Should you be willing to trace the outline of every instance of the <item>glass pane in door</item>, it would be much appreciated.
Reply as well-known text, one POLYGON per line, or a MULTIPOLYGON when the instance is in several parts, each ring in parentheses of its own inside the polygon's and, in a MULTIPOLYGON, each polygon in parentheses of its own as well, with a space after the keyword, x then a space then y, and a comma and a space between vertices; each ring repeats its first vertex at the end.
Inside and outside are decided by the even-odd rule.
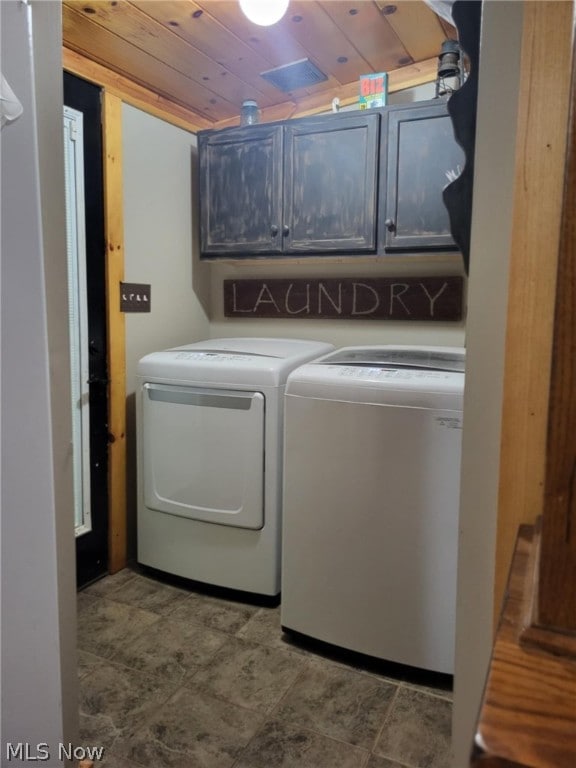
POLYGON ((83 150, 83 113, 64 106, 64 133, 67 245, 69 324, 71 370, 72 420, 73 430, 72 439, 73 461, 75 535, 79 536, 91 531, 90 484, 88 330, 87 309, 86 252, 84 211, 83 150))

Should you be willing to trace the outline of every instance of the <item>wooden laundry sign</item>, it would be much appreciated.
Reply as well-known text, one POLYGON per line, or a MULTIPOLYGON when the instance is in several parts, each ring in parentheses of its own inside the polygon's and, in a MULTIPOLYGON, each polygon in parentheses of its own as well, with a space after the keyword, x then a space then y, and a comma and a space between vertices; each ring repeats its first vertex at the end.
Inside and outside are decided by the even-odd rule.
POLYGON ((441 277, 405 278, 400 277, 388 278, 264 279, 224 279, 224 312, 226 317, 279 318, 358 319, 432 321, 456 321, 462 318, 462 308, 463 278, 458 276, 441 277))

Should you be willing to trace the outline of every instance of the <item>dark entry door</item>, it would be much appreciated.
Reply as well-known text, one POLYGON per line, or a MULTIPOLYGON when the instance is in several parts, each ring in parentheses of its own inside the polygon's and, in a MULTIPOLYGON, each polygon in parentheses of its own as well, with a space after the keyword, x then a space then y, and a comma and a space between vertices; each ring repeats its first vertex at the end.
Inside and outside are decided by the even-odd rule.
MULTIPOLYGON (((105 246, 103 191, 103 166, 101 120, 101 89, 73 75, 64 73, 64 104, 81 113, 81 137, 83 141, 83 213, 83 237, 79 238, 85 245, 85 264, 80 266, 76 280, 79 292, 84 291, 85 308, 85 333, 76 333, 72 319, 71 338, 77 337, 78 350, 72 350, 72 356, 77 353, 87 361, 80 384, 85 391, 71 405, 76 409, 87 400, 85 445, 83 467, 77 466, 77 477, 83 479, 84 495, 80 489, 81 479, 75 484, 75 494, 85 518, 85 524, 76 527, 77 586, 85 585, 105 574, 108 566, 108 427, 107 423, 108 393, 106 331, 105 246)), ((77 206, 80 219, 82 215, 82 199, 77 206)), ((73 294, 75 285, 69 288, 73 294)))

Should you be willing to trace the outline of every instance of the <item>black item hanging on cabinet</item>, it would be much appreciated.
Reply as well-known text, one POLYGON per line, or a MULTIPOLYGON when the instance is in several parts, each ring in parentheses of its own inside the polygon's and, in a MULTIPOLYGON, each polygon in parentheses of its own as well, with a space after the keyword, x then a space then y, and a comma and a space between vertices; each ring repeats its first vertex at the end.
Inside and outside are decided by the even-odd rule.
POLYGON ((481 0, 456 0, 452 8, 452 16, 458 31, 460 47, 468 57, 469 65, 468 76, 462 87, 452 93, 448 101, 447 107, 452 121, 455 138, 464 151, 465 155, 464 169, 460 175, 443 190, 443 199, 449 214, 452 236, 462 252, 466 274, 469 270, 471 219, 473 196, 474 162, 480 38, 481 16, 482 4, 481 0))

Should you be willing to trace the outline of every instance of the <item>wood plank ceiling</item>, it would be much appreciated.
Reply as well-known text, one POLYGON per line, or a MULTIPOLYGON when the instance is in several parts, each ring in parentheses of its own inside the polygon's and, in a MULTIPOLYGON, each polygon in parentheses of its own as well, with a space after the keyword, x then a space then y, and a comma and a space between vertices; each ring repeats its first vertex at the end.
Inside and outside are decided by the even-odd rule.
POLYGON ((129 84, 152 91, 164 104, 192 115, 198 127, 237 125, 241 105, 244 99, 255 99, 261 109, 263 121, 329 110, 334 97, 340 98, 342 105, 357 102, 359 75, 372 72, 388 71, 391 91, 434 80, 442 41, 456 36, 455 30, 440 18, 421 0, 399 0, 394 4, 371 0, 291 0, 285 17, 273 27, 258 27, 246 19, 235 0, 63 0, 64 67, 73 71, 80 55, 129 84), (328 78, 316 85, 285 92, 263 79, 262 72, 303 59, 310 59, 328 78))

